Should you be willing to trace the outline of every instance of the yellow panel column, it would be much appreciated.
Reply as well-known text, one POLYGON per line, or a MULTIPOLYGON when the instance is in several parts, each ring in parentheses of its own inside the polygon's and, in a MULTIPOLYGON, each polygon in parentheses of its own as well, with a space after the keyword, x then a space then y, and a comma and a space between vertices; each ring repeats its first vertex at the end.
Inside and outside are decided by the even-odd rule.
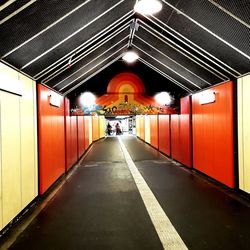
POLYGON ((145 115, 145 141, 150 144, 150 117, 147 115, 145 115))
POLYGON ((100 138, 103 138, 105 135, 105 124, 104 126, 105 122, 105 117, 103 116, 99 116, 99 129, 100 133, 99 131, 100 135, 100 138))
POLYGON ((23 84, 24 91, 21 100, 21 165, 22 201, 22 208, 29 204, 31 200, 35 198, 37 194, 37 144, 36 140, 37 136, 36 131, 36 108, 35 104, 36 102, 35 87, 35 83, 30 79, 22 75, 20 78, 23 84))
POLYGON ((246 76, 238 80, 238 141, 239 147, 238 145, 239 155, 239 187, 246 192, 250 193, 250 157, 249 153, 250 149, 250 118, 249 111, 250 101, 249 97, 250 93, 250 76, 246 76))
POLYGON ((1 128, 2 150, 2 195, 3 223, 3 227, 7 224, 20 212, 21 208, 21 173, 20 164, 21 160, 20 149, 21 138, 20 137, 20 97, 16 95, 11 94, 4 92, 0 92, 1 104, 1 128))

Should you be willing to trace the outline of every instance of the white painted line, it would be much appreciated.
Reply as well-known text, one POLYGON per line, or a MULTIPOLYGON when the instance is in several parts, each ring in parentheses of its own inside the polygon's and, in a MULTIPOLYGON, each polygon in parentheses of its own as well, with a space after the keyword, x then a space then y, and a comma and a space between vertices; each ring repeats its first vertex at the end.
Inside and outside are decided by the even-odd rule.
POLYGON ((146 182, 138 170, 128 152, 120 137, 118 137, 119 142, 122 150, 129 169, 133 177, 140 194, 153 224, 162 244, 164 249, 173 250, 186 250, 188 249, 177 232, 167 216, 158 202, 156 198, 148 186, 146 182))

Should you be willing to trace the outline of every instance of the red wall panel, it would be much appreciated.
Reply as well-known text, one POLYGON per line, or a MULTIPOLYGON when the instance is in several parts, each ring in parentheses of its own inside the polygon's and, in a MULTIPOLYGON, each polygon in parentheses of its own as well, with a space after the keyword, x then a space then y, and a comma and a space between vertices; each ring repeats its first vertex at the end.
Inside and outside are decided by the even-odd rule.
POLYGON ((168 115, 159 115, 159 150, 169 156, 170 156, 170 116, 168 115))
POLYGON ((186 96, 188 97, 181 98, 181 113, 179 117, 179 134, 180 132, 179 138, 180 142, 179 143, 179 149, 180 151, 178 160, 185 165, 189 167, 192 167, 192 163, 191 134, 191 101, 190 96, 186 96))
POLYGON ((99 121, 98 117, 92 117, 92 140, 95 141, 99 139, 100 137, 99 121))
POLYGON ((64 98, 60 96, 60 107, 57 107, 50 105, 50 98, 51 94, 56 94, 51 90, 44 86, 39 84, 37 89, 38 91, 38 119, 39 141, 39 193, 42 194, 64 173, 65 169, 65 136, 64 113, 64 98))
POLYGON ((84 131, 85 135, 84 140, 85 141, 84 143, 85 151, 89 146, 89 119, 92 118, 88 116, 84 116, 84 131))
POLYGON ((179 115, 171 115, 171 152, 172 158, 180 162, 186 166, 191 167, 192 167, 192 161, 191 128, 191 101, 190 96, 186 96, 188 97, 181 98, 181 114, 179 115))
POLYGON ((77 119, 77 128, 78 134, 77 132, 78 136, 78 159, 82 156, 85 150, 84 142, 85 144, 84 138, 85 134, 84 133, 84 120, 83 116, 78 116, 77 119))
POLYGON ((150 144, 157 149, 158 149, 159 145, 158 140, 158 115, 150 115, 150 144))
POLYGON ((71 137, 70 130, 71 132, 70 111, 70 103, 68 99, 66 97, 65 100, 65 139, 66 155, 65 153, 66 159, 66 166, 65 170, 67 171, 72 165, 71 158, 71 137))
POLYGON ((233 136, 233 82, 229 82, 212 88, 208 91, 214 91, 216 98, 215 102, 203 105, 199 104, 200 93, 193 95, 192 99, 193 115, 193 154, 194 168, 202 172, 224 184, 232 188, 234 187, 234 161, 233 154, 234 156, 233 147, 234 143, 233 136))
POLYGON ((78 142, 77 137, 78 139, 77 128, 77 116, 72 116, 70 117, 71 123, 71 131, 70 129, 71 137, 71 161, 72 165, 76 163, 78 159, 78 142))
POLYGON ((179 142, 180 140, 179 135, 180 137, 179 128, 179 115, 175 114, 173 115, 171 115, 171 155, 173 159, 178 160, 180 159, 180 155, 179 142))

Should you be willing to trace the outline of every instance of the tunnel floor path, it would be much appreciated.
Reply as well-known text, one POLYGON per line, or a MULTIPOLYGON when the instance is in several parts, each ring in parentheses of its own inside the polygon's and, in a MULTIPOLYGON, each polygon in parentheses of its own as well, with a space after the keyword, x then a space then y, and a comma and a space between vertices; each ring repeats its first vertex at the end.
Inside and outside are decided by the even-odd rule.
MULTIPOLYGON (((179 164, 167 158, 151 147, 133 136, 120 136, 121 143, 117 137, 109 137, 94 143, 92 147, 80 165, 63 185, 53 198, 18 237, 8 249, 32 249, 36 250, 45 249, 56 249, 119 250, 143 250, 181 249, 195 249, 199 250, 206 249, 249 249, 250 243, 250 204, 197 174, 184 168, 179 164), (185 245, 181 246, 171 245, 163 247, 161 237, 144 204, 145 202, 141 196, 146 190, 138 191, 138 186, 143 181, 134 179, 128 166, 133 163, 139 174, 143 177, 152 193, 185 245), (124 149, 128 152, 130 159, 124 156, 124 149)), ((153 207, 152 213, 157 219, 158 211, 153 207)), ((163 220, 159 217, 158 226, 163 220)))

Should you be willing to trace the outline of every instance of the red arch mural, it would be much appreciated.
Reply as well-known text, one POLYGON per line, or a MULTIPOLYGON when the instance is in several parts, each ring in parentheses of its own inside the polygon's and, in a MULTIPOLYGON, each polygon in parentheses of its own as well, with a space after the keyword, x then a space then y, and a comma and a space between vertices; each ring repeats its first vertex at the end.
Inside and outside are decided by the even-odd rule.
POLYGON ((128 72, 124 72, 117 75, 109 82, 107 89, 107 93, 119 93, 120 88, 125 84, 128 84, 132 86, 131 91, 134 91, 131 93, 145 93, 145 88, 143 83, 140 78, 136 75, 132 73, 128 72))
POLYGON ((153 97, 145 95, 145 87, 143 82, 136 74, 129 72, 124 72, 118 74, 111 79, 107 87, 107 93, 96 99, 96 104, 92 107, 87 107, 81 106, 81 108, 75 109, 74 114, 77 115, 91 114, 110 115, 126 115, 149 114, 156 114, 160 113, 169 114, 176 113, 176 111, 169 107, 161 107, 157 105, 153 97))
POLYGON ((172 113, 176 112, 171 108, 166 107, 163 111, 155 102, 154 98, 145 94, 145 87, 141 79, 137 75, 130 72, 124 72, 120 73, 110 80, 107 89, 107 94, 100 97, 96 100, 96 104, 102 107, 104 114, 111 114, 115 115, 124 114, 128 115, 135 114, 145 114, 172 113))

